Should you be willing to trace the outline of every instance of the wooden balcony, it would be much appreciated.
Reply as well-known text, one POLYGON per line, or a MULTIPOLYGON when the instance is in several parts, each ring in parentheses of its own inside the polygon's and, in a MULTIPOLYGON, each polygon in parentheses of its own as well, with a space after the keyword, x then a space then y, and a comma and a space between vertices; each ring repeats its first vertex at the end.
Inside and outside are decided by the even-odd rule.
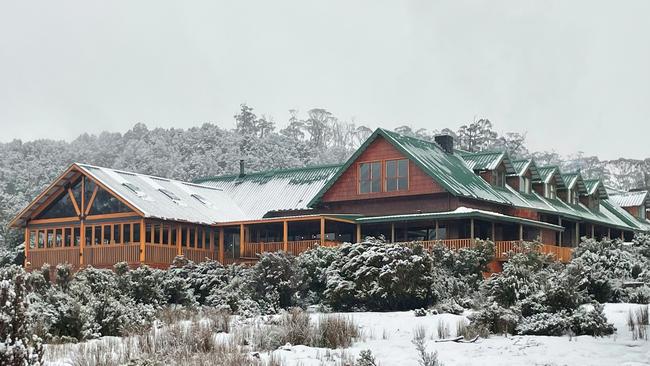
MULTIPOLYGON (((290 254, 297 255, 321 245, 321 242, 318 238, 313 240, 287 241, 286 246, 284 242, 245 242, 243 245, 241 258, 246 259, 256 259, 261 254, 265 252, 270 252, 285 251, 290 254)), ((341 243, 334 241, 325 241, 322 245, 326 247, 334 247, 340 245, 341 243)))
MULTIPOLYGON (((426 250, 431 250, 436 244, 441 244, 451 250, 458 250, 464 248, 470 248, 474 246, 475 240, 473 239, 448 239, 446 240, 440 240, 424 241, 420 242, 426 250)), ((553 255, 555 259, 567 264, 571 260, 572 254, 572 248, 546 244, 542 244, 539 249, 541 253, 553 255)), ((495 241, 495 259, 501 261, 507 260, 507 252, 513 252, 517 253, 521 251, 519 244, 522 242, 518 240, 512 241, 495 241)))

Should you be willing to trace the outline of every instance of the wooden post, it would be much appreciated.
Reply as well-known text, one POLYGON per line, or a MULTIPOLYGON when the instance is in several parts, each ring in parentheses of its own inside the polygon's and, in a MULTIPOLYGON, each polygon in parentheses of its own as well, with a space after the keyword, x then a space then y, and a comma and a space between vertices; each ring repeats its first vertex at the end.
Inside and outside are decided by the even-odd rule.
POLYGON ((611 239, 611 228, 608 228, 607 238, 610 239, 611 239))
POLYGON ((220 227, 219 230, 219 262, 223 264, 225 257, 225 244, 224 246, 225 240, 225 231, 223 227, 220 227))
POLYGON ((361 240, 362 233, 361 228, 361 224, 357 224, 356 227, 356 238, 357 243, 360 243, 362 239, 361 240))
MULTIPOLYGON (((80 267, 84 265, 85 261, 84 260, 85 238, 85 226, 84 221, 82 218, 80 221, 80 243, 79 247, 80 263, 80 267)), ((74 237, 74 233, 73 231, 73 235, 74 237)))
POLYGON ((578 245, 580 240, 580 231, 579 222, 576 222, 575 227, 575 232, 576 230, 575 237, 575 245, 578 245))
POLYGON ((391 243, 395 243, 395 227, 394 223, 391 223, 391 243))
POLYGON ((437 220, 435 220, 435 239, 438 240, 439 240, 439 221, 437 220))
POLYGON ((283 222, 283 244, 284 252, 287 253, 288 253, 288 222, 289 221, 285 220, 283 222))
POLYGON ((475 238, 475 223, 473 218, 471 218, 470 221, 470 239, 474 240, 475 238))
POLYGON ((182 241, 181 243, 182 237, 182 233, 183 227, 179 224, 178 226, 177 224, 176 243, 177 251, 177 255, 182 255, 182 241))
MULTIPOLYGON (((140 241, 140 261, 141 263, 145 263, 145 253, 146 245, 145 247, 146 239, 146 231, 145 220, 141 218, 140 223, 141 227, 140 232, 141 230, 140 241)), ((153 233, 152 231, 152 235, 153 237, 153 233)))
POLYGON ((594 239, 595 237, 595 226, 593 223, 591 226, 591 238, 594 239))
POLYGON ((522 241, 523 241, 523 224, 520 224, 519 227, 519 240, 522 241))
POLYGON ((496 242, 496 233, 495 222, 492 222, 491 227, 491 231, 492 231, 491 235, 492 237, 491 239, 493 243, 496 242))
POLYGON ((624 236, 624 232, 622 229, 621 232, 620 238, 623 242, 625 240, 624 236))
MULTIPOLYGON (((24 263, 24 267, 27 268, 27 263, 29 262, 29 258, 30 238, 30 232, 28 227, 26 225, 25 230, 25 245, 24 252, 25 256, 24 263)), ((65 230, 63 233, 65 237, 65 230)))
POLYGON ((215 244, 214 237, 214 228, 212 227, 210 227, 206 230, 209 230, 209 241, 210 251, 214 251, 216 250, 214 244, 215 244))
MULTIPOLYGON (((562 246, 563 238, 563 233, 561 230, 558 235, 559 237, 559 246, 562 246)), ((562 218, 558 216, 558 226, 562 226, 562 218)))
POLYGON ((323 246, 325 245, 325 219, 326 218, 322 217, 320 219, 320 245, 323 246))
POLYGON ((243 257, 244 255, 245 237, 245 229, 244 224, 240 224, 240 257, 243 257))

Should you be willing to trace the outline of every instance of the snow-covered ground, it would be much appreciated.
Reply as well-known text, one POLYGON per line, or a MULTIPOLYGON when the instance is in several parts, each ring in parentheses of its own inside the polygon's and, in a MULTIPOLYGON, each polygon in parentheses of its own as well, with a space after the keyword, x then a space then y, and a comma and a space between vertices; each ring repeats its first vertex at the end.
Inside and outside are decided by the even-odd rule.
MULTIPOLYGON (((447 326, 451 336, 455 335, 458 322, 466 319, 462 316, 446 314, 415 317, 413 312, 361 313, 346 313, 361 329, 363 338, 348 349, 334 351, 325 349, 302 346, 285 346, 273 352, 274 358, 281 360, 283 365, 291 366, 332 365, 346 364, 340 361, 353 359, 363 350, 370 349, 380 365, 387 366, 398 365, 402 366, 418 365, 418 356, 412 341, 416 328, 424 328, 426 335, 426 346, 428 351, 437 351, 439 360, 446 366, 533 365, 553 365, 602 366, 622 365, 627 366, 650 365, 650 342, 643 340, 633 340, 626 323, 629 310, 640 306, 631 304, 606 304, 605 313, 609 321, 614 323, 618 331, 613 336, 602 338, 595 338, 588 336, 573 337, 519 336, 493 336, 488 339, 480 339, 475 343, 435 342, 438 338, 438 325, 440 321, 447 326)), ((62 359, 50 365, 68 365, 62 359)), ((262 358, 269 358, 270 354, 262 354, 262 358)))

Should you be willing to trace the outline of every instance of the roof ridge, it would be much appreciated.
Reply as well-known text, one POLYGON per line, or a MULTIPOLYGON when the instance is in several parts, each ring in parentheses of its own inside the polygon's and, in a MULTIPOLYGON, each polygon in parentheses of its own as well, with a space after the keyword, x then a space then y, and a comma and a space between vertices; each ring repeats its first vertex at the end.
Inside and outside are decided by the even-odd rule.
MULTIPOLYGON (((248 173, 245 174, 245 177, 250 176, 258 176, 273 173, 273 174, 294 172, 297 171, 313 170, 329 168, 337 168, 342 166, 343 164, 338 163, 334 164, 313 165, 301 167, 274 169, 267 170, 248 173)), ((203 182, 218 179, 222 179, 239 177, 239 173, 235 173, 231 174, 228 174, 211 176, 194 179, 192 183, 196 184, 200 184, 203 182)))

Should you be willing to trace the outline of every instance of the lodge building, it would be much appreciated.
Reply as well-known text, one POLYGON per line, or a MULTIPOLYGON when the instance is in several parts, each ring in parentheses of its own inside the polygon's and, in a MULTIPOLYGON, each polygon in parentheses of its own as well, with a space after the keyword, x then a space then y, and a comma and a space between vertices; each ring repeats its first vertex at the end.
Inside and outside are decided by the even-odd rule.
POLYGON ((358 241, 367 236, 382 237, 391 242, 420 242, 428 249, 437 242, 455 249, 471 246, 476 238, 495 241, 498 261, 520 241, 541 241, 541 251, 553 254, 558 260, 569 261, 573 247, 584 237, 631 239, 636 232, 650 232, 650 222, 646 217, 650 204, 648 191, 625 192, 606 189, 600 180, 583 179, 579 172, 565 173, 555 166, 537 166, 533 160, 514 160, 504 151, 471 153, 455 149, 451 136, 438 136, 433 143, 378 128, 344 164, 247 173, 242 166, 239 174, 198 179, 191 183, 77 163, 73 164, 12 220, 10 226, 25 228, 25 267, 34 268, 66 262, 77 268, 82 266, 109 267, 122 260, 134 265, 142 263, 156 267, 167 267, 178 254, 197 262, 210 258, 226 264, 255 261, 260 253, 281 250, 297 254, 315 246, 335 246, 341 243, 358 241))

